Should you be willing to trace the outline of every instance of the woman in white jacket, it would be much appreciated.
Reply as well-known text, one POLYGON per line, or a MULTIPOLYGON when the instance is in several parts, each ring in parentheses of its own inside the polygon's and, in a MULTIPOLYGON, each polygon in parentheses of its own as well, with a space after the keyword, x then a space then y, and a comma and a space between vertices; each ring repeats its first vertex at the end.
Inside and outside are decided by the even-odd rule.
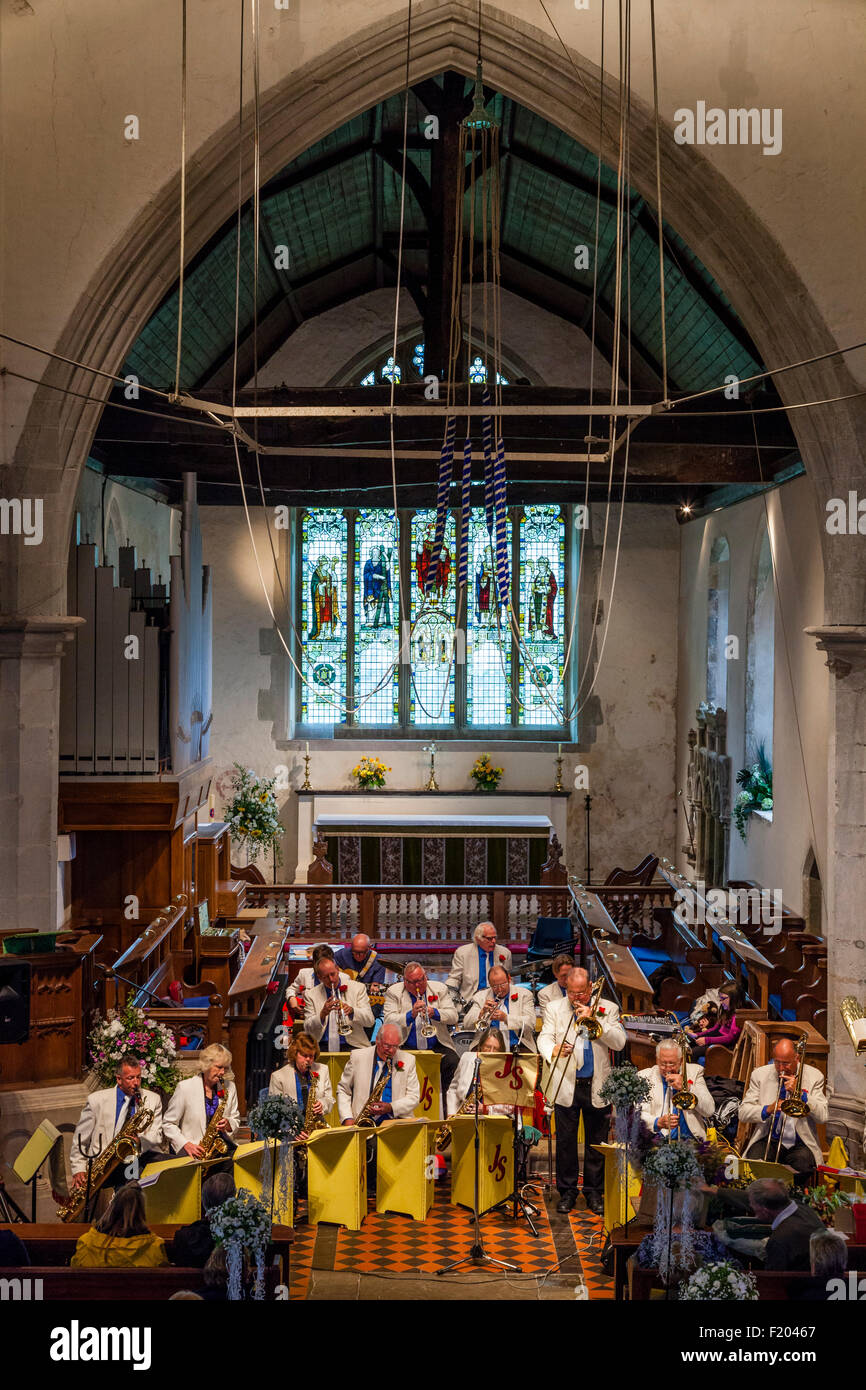
POLYGON ((240 1117, 236 1088, 233 1080, 224 1079, 232 1060, 231 1053, 219 1044, 210 1044, 200 1055, 201 1074, 180 1081, 170 1099, 163 1120, 163 1131, 175 1154, 185 1153, 196 1159, 203 1158, 204 1152, 200 1142, 222 1099, 226 1102, 223 1116, 217 1127, 226 1137, 238 1127, 240 1117))

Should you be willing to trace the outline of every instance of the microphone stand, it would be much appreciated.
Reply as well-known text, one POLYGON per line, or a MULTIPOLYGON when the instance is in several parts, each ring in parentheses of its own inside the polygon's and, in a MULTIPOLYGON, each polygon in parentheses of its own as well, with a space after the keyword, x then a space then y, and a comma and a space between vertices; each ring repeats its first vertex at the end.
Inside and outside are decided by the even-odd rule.
POLYGON ((474 1242, 468 1255, 435 1271, 438 1276, 451 1272, 468 1263, 474 1265, 493 1265, 519 1274, 519 1268, 511 1263, 493 1258, 485 1252, 481 1233, 479 1208, 480 1198, 480 1067, 481 1061, 480 1054, 476 1054, 473 1084, 475 1088, 474 1133, 474 1195, 473 1208, 474 1242))
MULTIPOLYGON (((516 1103, 512 1108, 512 1137, 514 1182, 511 1202, 512 1210, 511 1215, 513 1220, 517 1220, 520 1213, 524 1216, 533 1235, 538 1237, 538 1231, 532 1218, 538 1215, 538 1209, 527 1202, 518 1186, 518 1107, 516 1103)), ((510 1051, 516 1065, 519 1050, 525 1027, 524 1020, 516 1040, 510 1051)), ((494 1210, 506 1210, 510 1201, 506 1197, 494 1210)))
MULTIPOLYGON (((112 977, 130 986, 136 993, 145 995, 149 1001, 154 1003, 158 1007, 166 1007, 164 1001, 144 986, 123 976, 112 970, 112 977)), ((104 973, 108 973, 108 967, 101 964, 97 963, 97 968, 104 973)))

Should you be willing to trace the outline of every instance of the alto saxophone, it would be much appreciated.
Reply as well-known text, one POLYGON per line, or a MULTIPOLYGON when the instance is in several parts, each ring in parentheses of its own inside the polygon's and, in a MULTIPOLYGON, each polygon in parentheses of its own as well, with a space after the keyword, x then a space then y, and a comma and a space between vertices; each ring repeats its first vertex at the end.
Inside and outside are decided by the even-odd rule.
POLYGON ((318 1081, 318 1073, 311 1068, 309 1083, 303 1123, 303 1130, 308 1136, 317 1130, 327 1128, 328 1126, 324 1116, 316 1115, 314 1111, 318 1081))
POLYGON ((200 1142, 203 1151, 202 1160, 225 1155, 228 1151, 227 1142, 217 1127, 224 1116, 227 1100, 224 1092, 218 1092, 219 1103, 210 1121, 200 1142))
POLYGON ((356 1127, 363 1128, 376 1128, 376 1120, 370 1113, 372 1105, 380 1100, 382 1095, 391 1076, 392 1068, 392 1063, 389 1058, 383 1068, 381 1074, 365 1104, 354 1122, 356 1127))
POLYGON ((476 1104, 476 1088, 478 1092, 478 1104, 480 1110, 484 1106, 483 1093, 479 1079, 477 1086, 474 1077, 466 1096, 460 1106, 448 1120, 438 1127, 435 1133, 435 1145, 437 1152, 444 1152, 450 1143, 452 1136, 449 1121, 459 1116, 475 1112, 476 1104))
POLYGON ((132 1156, 138 1150, 138 1137, 150 1127, 155 1113, 143 1105, 126 1119, 121 1129, 93 1162, 90 1175, 89 1196, 87 1184, 77 1186, 62 1205, 57 1208, 57 1214, 62 1222, 76 1221, 81 1214, 87 1200, 97 1192, 118 1165, 132 1156))

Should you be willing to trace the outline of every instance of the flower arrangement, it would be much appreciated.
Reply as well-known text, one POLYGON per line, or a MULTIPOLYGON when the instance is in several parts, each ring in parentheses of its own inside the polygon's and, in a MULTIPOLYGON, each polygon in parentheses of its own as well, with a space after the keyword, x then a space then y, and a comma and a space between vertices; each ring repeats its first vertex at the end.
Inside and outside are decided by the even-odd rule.
POLYGON ((475 781, 477 790, 490 791, 495 791, 503 774, 504 769, 500 767, 493 767, 489 753, 479 755, 473 764, 470 773, 471 778, 475 781))
POLYGON ((262 1153, 261 1179, 263 1191, 273 1188, 274 1171, 272 1167, 272 1141, 278 1141, 279 1190, 281 1208, 288 1206, 291 1193, 292 1171, 292 1153, 291 1142, 301 1133, 303 1126, 303 1117, 296 1101, 285 1095, 269 1095, 250 1109, 248 1119, 252 1134, 266 1141, 262 1153))
POLYGON ((688 1189, 702 1180, 702 1173, 698 1162, 694 1143, 689 1140, 666 1140, 652 1146, 644 1158, 643 1167, 644 1179, 655 1187, 671 1190, 688 1189))
POLYGON ((745 1188, 751 1180, 751 1170, 748 1165, 734 1155, 727 1144, 717 1140, 699 1139, 694 1140, 696 1158, 702 1173, 704 1182, 708 1185, 731 1188, 745 1188))
POLYGON ((612 1105, 618 1110, 638 1107, 649 1098, 651 1088, 647 1079, 640 1076, 637 1070, 632 1064, 626 1063, 611 1070, 601 1088, 600 1097, 605 1103, 612 1105))
POLYGON ((356 778, 360 788, 365 789, 377 789, 385 786, 386 780, 386 773, 392 769, 383 763, 378 757, 366 755, 359 762, 352 770, 352 776, 356 778))
POLYGON ((845 1196, 840 1192, 831 1192, 826 1184, 821 1184, 807 1189, 805 1193, 805 1201, 816 1213, 827 1227, 831 1227, 835 1212, 841 1207, 847 1204, 845 1196))
POLYGON ((145 1011, 128 1002, 121 1011, 113 1010, 93 1028, 88 1040, 88 1048, 94 1075, 102 1086, 114 1086, 116 1064, 124 1055, 131 1055, 140 1060, 142 1067, 142 1083, 148 1089, 153 1089, 171 1095, 180 1080, 180 1072, 175 1064, 176 1048, 174 1036, 167 1026, 148 1019, 145 1011))
POLYGON ((759 1296, 756 1282, 753 1276, 730 1260, 722 1260, 705 1264, 693 1273, 680 1287, 679 1298, 685 1301, 757 1301, 759 1296))
POLYGON ((677 1270, 689 1270, 694 1262, 694 1243, 695 1235, 692 1191, 703 1179, 692 1140, 666 1140, 652 1146, 645 1155, 642 1168, 644 1181, 656 1188, 656 1209, 652 1239, 652 1253, 662 1278, 667 1284, 675 1275, 677 1270), (674 1232, 674 1200, 677 1190, 682 1192, 680 1231, 674 1232))
POLYGON ((247 851, 252 863, 263 852, 273 848, 277 862, 283 861, 279 842, 283 834, 283 828, 279 819, 277 798, 275 794, 276 777, 269 779, 258 778, 252 769, 246 769, 235 762, 231 784, 233 796, 225 812, 225 819, 230 828, 232 840, 247 851))
POLYGON ((736 783, 744 789, 738 794, 733 809, 733 817, 741 837, 745 842, 747 819, 756 810, 769 811, 773 809, 772 769, 767 758, 764 745, 759 743, 756 754, 756 761, 749 767, 741 769, 737 774, 736 783))
POLYGON ((236 1194, 214 1210, 208 1218, 215 1245, 225 1247, 228 1276, 228 1300, 239 1301, 242 1296, 241 1280, 244 1254, 252 1254, 256 1264, 256 1281, 253 1296, 256 1300, 264 1299, 264 1265, 266 1245, 270 1235, 271 1223, 267 1208, 246 1189, 240 1188, 236 1194))
MULTIPOLYGON (((697 1230, 694 1235, 693 1256, 696 1262, 705 1263, 725 1261, 728 1257, 727 1248, 712 1231, 697 1230)), ((653 1246, 654 1238, 653 1233, 648 1233, 641 1242, 636 1253, 636 1264, 642 1268, 652 1267, 657 1263, 653 1246)))

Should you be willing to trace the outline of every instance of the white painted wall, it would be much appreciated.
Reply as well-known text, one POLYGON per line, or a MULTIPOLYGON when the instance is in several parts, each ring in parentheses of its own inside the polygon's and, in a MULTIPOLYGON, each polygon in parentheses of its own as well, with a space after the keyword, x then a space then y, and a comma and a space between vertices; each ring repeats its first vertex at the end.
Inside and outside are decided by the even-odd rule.
MULTIPOLYGON (((745 845, 732 824, 729 867, 731 878, 749 878, 781 891, 785 904, 796 911, 804 910, 802 874, 811 845, 823 878, 826 862, 828 700, 830 675, 812 639, 803 634, 804 627, 822 622, 823 580, 818 515, 811 483, 804 475, 771 492, 683 526, 680 589, 680 695, 677 744, 678 786, 685 788, 688 729, 695 727, 695 710, 706 695, 706 634, 708 558, 714 538, 725 535, 731 551, 728 633, 739 636, 739 658, 728 665, 728 749, 735 774, 745 763, 746 642, 750 581, 766 503, 768 524, 776 571, 774 738, 773 744, 774 808, 772 822, 751 816, 745 845)), ((677 835, 678 845, 686 838, 681 814, 677 835)), ((689 871, 681 856, 680 868, 689 871)))
MULTIPOLYGON (((669 855, 673 850, 675 793, 673 774, 677 672, 676 632, 679 534, 669 508, 627 505, 616 593, 610 605, 607 593, 613 552, 608 557, 604 612, 612 615, 596 690, 603 718, 593 740, 568 753, 564 769, 564 785, 573 785, 575 766, 585 764, 593 797, 593 876, 604 875, 616 864, 633 865, 650 849, 669 855)), ((238 761, 267 777, 281 764, 288 768, 291 787, 303 781, 302 744, 281 747, 274 741, 271 708, 270 621, 242 512, 232 508, 201 508, 205 563, 211 566, 214 595, 214 720, 211 731, 211 750, 218 782, 216 813, 220 817, 232 763, 238 761)), ((350 788, 350 771, 362 753, 378 753, 390 768, 389 787, 422 791, 429 763, 421 742, 363 739, 311 741, 311 781, 320 791, 350 788)), ((437 779, 442 790, 472 790, 468 771, 478 751, 490 750, 505 769, 502 791, 550 790, 555 780, 555 745, 463 741, 446 746, 437 757, 437 779)), ((583 791, 574 793, 569 801, 567 860, 569 867, 583 873, 583 791)), ((256 516, 253 531, 274 607, 279 600, 264 523, 256 516)), ((292 867, 297 822, 296 797, 284 793, 282 815, 286 829, 285 864, 292 867)), ((592 519, 597 541, 603 522, 603 509, 597 508, 592 519)))
POLYGON ((119 545, 133 544, 136 548, 138 564, 150 568, 154 582, 170 583, 169 556, 179 552, 180 543, 180 511, 141 492, 105 478, 93 469, 87 468, 82 472, 75 509, 80 518, 81 541, 90 540, 98 545, 98 562, 117 564, 117 558, 109 539, 105 556, 103 552, 103 521, 107 538, 112 524, 119 545))

